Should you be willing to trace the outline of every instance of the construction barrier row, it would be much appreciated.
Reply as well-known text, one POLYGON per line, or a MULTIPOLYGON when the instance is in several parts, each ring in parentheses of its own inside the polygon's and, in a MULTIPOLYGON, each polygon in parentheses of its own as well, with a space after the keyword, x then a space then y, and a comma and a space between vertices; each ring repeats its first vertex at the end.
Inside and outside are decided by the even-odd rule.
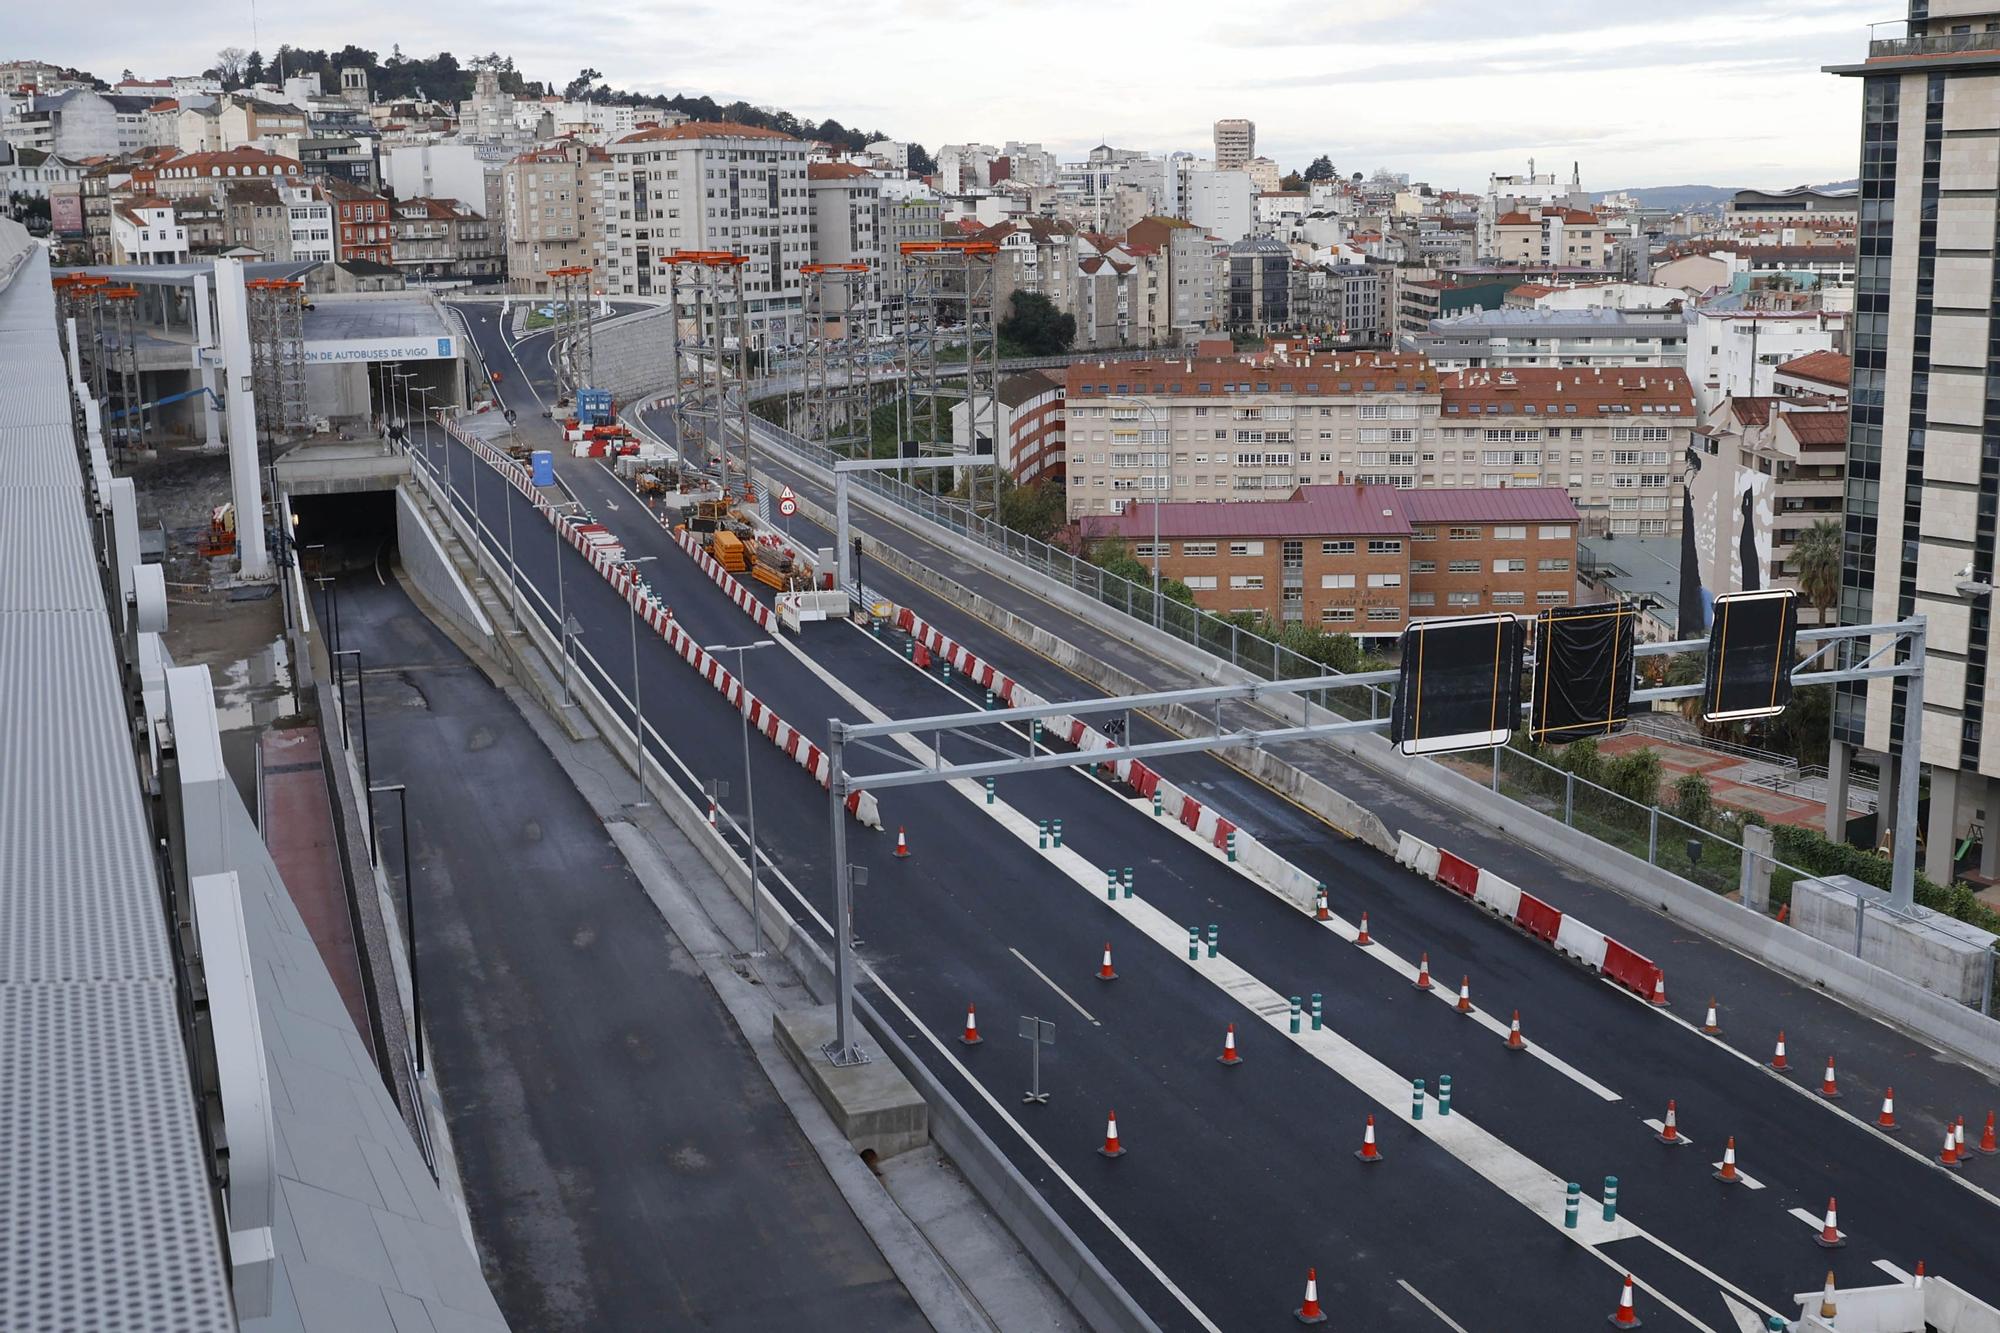
MULTIPOLYGON (((526 469, 517 460, 447 423, 449 434, 509 482, 584 556, 648 626, 749 720, 750 725, 813 776, 823 788, 830 783, 830 757, 750 692, 675 622, 671 612, 633 572, 615 535, 596 521, 561 515, 533 484, 526 469)), ((872 793, 855 792, 846 799, 847 808, 863 826, 882 828, 877 802, 872 793)))
MULTIPOLYGON (((1218 850, 1233 851, 1236 863, 1302 911, 1314 911, 1320 881, 1275 853, 1212 808, 1199 801, 1140 761, 1116 758, 1117 743, 1079 718, 1064 714, 1043 719, 1043 737, 1085 752, 1107 751, 1100 768, 1113 775, 1140 799, 1158 799, 1162 815, 1176 820, 1218 850)), ((1009 707, 1032 707, 1049 702, 939 631, 907 607, 898 607, 894 623, 930 654, 948 661, 954 670, 980 688, 988 689, 1009 707)))
POLYGON ((778 629, 772 609, 760 600, 739 580, 704 549, 698 537, 684 526, 672 529, 672 536, 680 546, 730 599, 766 632, 776 634, 778 629))
POLYGON ((1396 860, 1412 871, 1470 899, 1500 919, 1510 921, 1526 933, 1553 946, 1561 954, 1596 971, 1650 1000, 1663 992, 1663 971, 1651 960, 1500 877, 1403 830, 1399 836, 1396 860))

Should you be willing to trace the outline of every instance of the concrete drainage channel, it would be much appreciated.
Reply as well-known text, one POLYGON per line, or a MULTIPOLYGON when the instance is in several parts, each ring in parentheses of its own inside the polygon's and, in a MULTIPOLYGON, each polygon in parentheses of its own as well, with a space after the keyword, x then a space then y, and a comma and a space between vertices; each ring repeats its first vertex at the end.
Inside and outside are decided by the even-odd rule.
MULTIPOLYGON (((828 1088, 824 1061, 806 1056, 825 1038, 814 1033, 819 1009, 791 1021, 781 1011, 774 1024, 774 1036, 872 1171, 881 1158, 921 1143, 927 1134, 1089 1327, 1102 1333, 1157 1333, 1157 1326, 863 993, 856 995, 856 1013, 885 1063, 867 1066, 909 1089, 926 1124, 913 1123, 911 1101, 877 1086, 865 1095, 886 1098, 888 1115, 853 1117, 828 1088)), ((663 810, 746 911, 751 903, 748 866, 706 818, 706 812, 658 762, 649 760, 645 783, 663 810)), ((759 902, 769 946, 783 957, 822 1005, 833 997, 832 959, 760 877, 759 902)), ((516 635, 496 634, 492 640, 560 725, 567 714, 554 685, 562 650, 539 618, 529 614, 516 622, 541 660, 530 661, 516 635)), ((440 514, 495 589, 506 585, 504 561, 477 539, 426 468, 412 469, 440 514)), ((631 763, 630 722, 604 698, 586 671, 571 674, 571 692, 589 723, 603 734, 622 738, 614 747, 623 762, 631 763)), ((506 608, 506 598, 488 598, 487 611, 506 608)))

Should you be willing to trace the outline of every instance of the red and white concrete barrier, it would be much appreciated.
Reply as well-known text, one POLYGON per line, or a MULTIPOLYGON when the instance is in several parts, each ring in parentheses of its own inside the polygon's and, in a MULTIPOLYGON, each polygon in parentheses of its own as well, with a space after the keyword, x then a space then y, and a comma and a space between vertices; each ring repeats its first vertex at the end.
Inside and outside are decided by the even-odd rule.
POLYGON ((685 527, 672 529, 673 539, 729 597, 743 611, 766 632, 775 634, 779 631, 773 610, 759 599, 738 579, 703 548, 697 536, 685 527))

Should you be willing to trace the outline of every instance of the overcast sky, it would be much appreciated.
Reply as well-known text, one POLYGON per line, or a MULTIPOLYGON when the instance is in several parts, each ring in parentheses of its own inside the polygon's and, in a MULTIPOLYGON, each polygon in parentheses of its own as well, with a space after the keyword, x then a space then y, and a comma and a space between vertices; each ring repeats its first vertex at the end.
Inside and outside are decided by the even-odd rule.
MULTIPOLYGON (((1902 8, 1882 0, 1391 0, 1101 0, 1086 6, 1070 0, 589 0, 571 6, 542 0, 352 0, 341 6, 263 6, 257 35, 267 55, 281 43, 332 49, 351 42, 382 52, 511 53, 526 77, 565 81, 590 65, 619 87, 743 99, 925 143, 1036 141, 1068 157, 1099 141, 1152 150, 1208 148, 1212 120, 1233 114, 1257 121, 1259 150, 1291 170, 1325 151, 1343 173, 1387 166, 1450 188, 1481 188, 1489 171, 1562 170, 1580 160, 1587 189, 1691 183, 1780 187, 1855 175, 1860 87, 1819 67, 1861 57, 1869 23, 1902 8)), ((9 8, 7 54, 78 65, 106 77, 199 70, 225 45, 253 46, 248 0, 183 0, 164 24, 155 0, 104 0, 82 7, 24 2, 9 8)))

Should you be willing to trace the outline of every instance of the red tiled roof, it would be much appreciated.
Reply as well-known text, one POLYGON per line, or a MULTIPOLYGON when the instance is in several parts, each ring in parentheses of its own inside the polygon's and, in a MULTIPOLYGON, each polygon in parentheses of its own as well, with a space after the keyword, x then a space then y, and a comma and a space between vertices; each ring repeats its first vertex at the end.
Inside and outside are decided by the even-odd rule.
POLYGON ((869 178, 873 174, 865 168, 853 164, 852 163, 809 163, 807 167, 808 180, 828 180, 869 178))
MULTIPOLYGON (((1408 536, 1414 524, 1466 522, 1524 522, 1577 523, 1581 516, 1561 488, 1399 490, 1391 486, 1354 484, 1301 486, 1288 499, 1223 503, 1184 502, 1160 504, 1158 531, 1163 538, 1246 538, 1333 535, 1408 536)), ((1152 505, 1132 504, 1122 515, 1086 517, 1083 524, 1086 536, 1118 535, 1133 538, 1149 538, 1155 529, 1152 505)))
POLYGON ((732 138, 739 139, 760 139, 800 142, 791 136, 775 130, 731 122, 707 122, 691 121, 675 125, 658 127, 637 131, 617 141, 621 143, 732 138))
POLYGON ((1219 398, 1227 385, 1250 383, 1254 390, 1330 397, 1365 392, 1436 393, 1437 373, 1426 358, 1413 354, 1363 352, 1304 356, 1284 360, 1264 355, 1075 363, 1065 369, 1065 383, 1072 398, 1121 393, 1219 398))
POLYGON ((1828 350, 1812 352, 1783 363, 1776 368, 1776 373, 1846 388, 1850 381, 1852 363, 1850 356, 1828 350))
POLYGON ((1779 422, 1789 431, 1800 446, 1817 448, 1844 447, 1848 436, 1848 412, 1845 408, 1832 410, 1800 411, 1786 411, 1779 413, 1779 422))
POLYGON ((1521 414, 1530 405, 1545 413, 1550 407, 1576 405, 1579 412, 1595 412, 1598 407, 1619 404, 1629 407, 1679 407, 1682 415, 1693 416, 1696 398, 1684 370, 1668 368, 1622 368, 1542 367, 1507 370, 1462 370, 1440 374, 1441 403, 1448 414, 1455 408, 1482 411, 1489 402, 1521 414))
POLYGON ((1781 400, 1770 396, 1734 396, 1728 400, 1732 415, 1741 425, 1768 425, 1773 406, 1781 400))

